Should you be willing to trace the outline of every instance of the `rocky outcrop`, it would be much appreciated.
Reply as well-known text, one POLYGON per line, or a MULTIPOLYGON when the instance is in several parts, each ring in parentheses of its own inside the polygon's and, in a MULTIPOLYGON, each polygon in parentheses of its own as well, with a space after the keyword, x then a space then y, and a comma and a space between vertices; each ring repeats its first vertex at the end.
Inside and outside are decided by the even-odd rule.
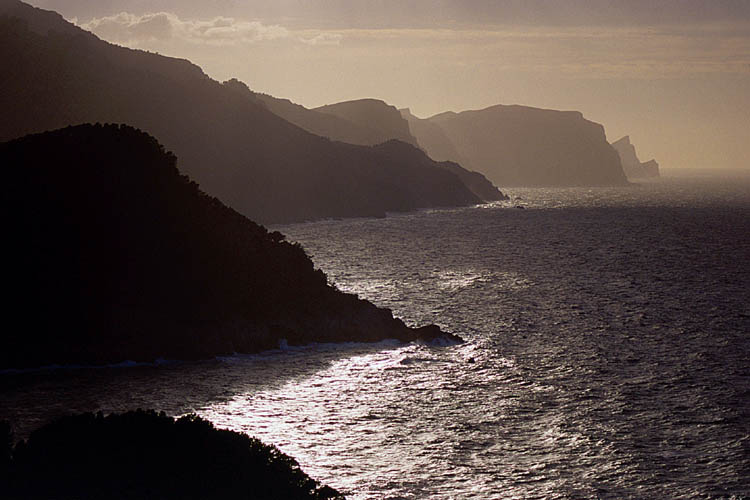
MULTIPOLYGON (((430 123, 439 127, 452 144, 457 155, 454 161, 463 161, 462 166, 482 173, 498 186, 606 186, 627 184, 617 152, 607 143, 603 126, 585 119, 580 112, 547 110, 522 106, 497 105, 486 109, 458 113, 450 112, 439 114, 427 119, 430 123)), ((425 132, 425 148, 431 156, 434 141, 428 140, 425 132)), ((437 156, 449 154, 443 148, 437 156)))
MULTIPOLYGON (((58 14, 29 7, 15 0, 0 0, 0 66, 14 70, 4 73, 0 98, 0 141, 80 123, 127 123, 154 135, 181 158, 181 168, 199 183, 204 189, 244 215, 266 224, 334 217, 383 216, 387 213, 428 207, 469 205, 481 202, 455 175, 434 165, 415 168, 403 159, 384 159, 370 147, 340 143, 311 133, 272 113, 264 103, 235 87, 212 80, 198 67, 188 61, 111 45, 63 20, 58 14)), ((375 129, 384 124, 378 117, 372 124, 375 129)), ((393 113, 407 126, 394 108, 393 113)))
POLYGON ((437 328, 411 329, 385 309, 331 287, 300 246, 286 242, 282 233, 270 232, 204 193, 176 168, 177 159, 148 135, 130 127, 83 125, 30 136, 0 144, 0 163, 7 188, 0 196, 0 210, 13 216, 6 224, 5 258, 11 263, 3 277, 5 287, 13 292, 5 302, 0 369, 65 364, 106 364, 125 360, 152 361, 157 358, 196 359, 241 352, 248 353, 277 347, 282 339, 293 345, 313 342, 376 341, 391 338, 403 341, 443 339, 461 341, 437 328))
POLYGON ((613 148, 617 151, 620 157, 623 169, 626 175, 630 179, 659 177, 659 164, 653 159, 646 162, 641 162, 638 157, 634 146, 630 141, 629 136, 625 136, 620 139, 612 143, 613 148))

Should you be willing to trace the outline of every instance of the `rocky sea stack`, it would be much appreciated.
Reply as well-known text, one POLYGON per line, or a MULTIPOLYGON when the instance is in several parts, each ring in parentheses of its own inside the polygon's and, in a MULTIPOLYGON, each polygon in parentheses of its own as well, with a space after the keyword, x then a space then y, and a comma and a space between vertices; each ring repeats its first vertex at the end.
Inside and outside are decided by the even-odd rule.
POLYGON ((646 178, 660 177, 658 163, 653 159, 646 162, 641 162, 638 157, 634 146, 631 142, 629 136, 625 136, 611 144, 616 151, 617 151, 620 157, 624 171, 629 179, 646 178))

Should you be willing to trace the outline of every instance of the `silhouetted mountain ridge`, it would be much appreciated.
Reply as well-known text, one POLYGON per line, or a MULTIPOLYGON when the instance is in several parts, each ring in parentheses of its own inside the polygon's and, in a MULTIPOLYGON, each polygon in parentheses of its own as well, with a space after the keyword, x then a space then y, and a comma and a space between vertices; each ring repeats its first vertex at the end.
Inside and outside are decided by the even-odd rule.
POLYGON ((388 211, 404 211, 427 207, 471 205, 481 201, 453 174, 433 165, 413 166, 401 159, 386 160, 371 148, 343 144, 316 136, 272 113, 259 99, 251 99, 231 87, 212 80, 190 62, 112 45, 65 22, 56 14, 29 7, 13 0, 2 0, 0 7, 0 65, 15 69, 3 76, 0 106, 5 116, 0 122, 0 140, 7 140, 31 133, 87 122, 127 123, 158 136, 165 146, 180 156, 182 169, 201 184, 203 188, 243 214, 262 222, 285 222, 347 216, 382 216, 388 211), (37 22, 61 28, 43 35, 28 29, 37 22), (393 179, 397 174, 402 178, 398 184, 393 179))
POLYGON ((159 357, 189 359, 275 348, 282 337, 292 344, 313 342, 372 341, 394 338, 406 341, 443 335, 436 327, 414 330, 367 302, 335 290, 298 245, 287 243, 279 232, 270 232, 200 191, 197 185, 176 170, 176 156, 166 152, 155 139, 131 127, 83 125, 0 143, 0 163, 8 188, 0 197, 3 213, 14 214, 5 226, 11 238, 6 244, 6 257, 13 263, 3 279, 13 294, 7 301, 0 368, 69 363, 101 364, 129 360, 153 360, 159 357))
POLYGON ((379 99, 367 98, 336 103, 313 108, 313 111, 334 116, 355 124, 372 132, 372 144, 379 144, 392 139, 396 139, 414 146, 418 145, 416 140, 409 130, 409 123, 405 121, 396 107, 390 105, 379 99))
MULTIPOLYGON (((62 34, 74 35, 87 34, 66 20, 57 12, 37 8, 17 0, 0 0, 0 15, 25 19, 28 24, 28 28, 34 32, 41 35, 47 35, 50 31, 62 34)), ((87 35, 96 38, 92 33, 87 35)))

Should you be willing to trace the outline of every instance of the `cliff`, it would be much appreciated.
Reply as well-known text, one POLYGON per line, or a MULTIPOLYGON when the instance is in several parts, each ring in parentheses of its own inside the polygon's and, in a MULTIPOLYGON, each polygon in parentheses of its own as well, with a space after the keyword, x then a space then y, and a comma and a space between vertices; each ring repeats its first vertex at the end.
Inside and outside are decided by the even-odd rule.
POLYGON ((406 160, 384 159, 372 148, 335 142, 313 134, 272 113, 263 103, 210 78, 198 67, 187 61, 111 45, 69 24, 53 12, 28 7, 15 0, 0 0, 0 65, 14 70, 4 74, 0 103, 4 118, 0 121, 0 141, 73 124, 103 122, 127 123, 154 135, 181 158, 181 168, 210 193, 243 214, 265 224, 347 216, 382 216, 389 211, 407 211, 425 207, 471 205, 481 201, 453 174, 435 166, 412 167, 406 160), (431 192, 425 185, 438 188, 431 192))
MULTIPOLYGON (((454 161, 463 161, 462 165, 486 175, 494 184, 501 186, 602 186, 627 184, 617 152, 607 143, 603 126, 583 118, 580 112, 549 110, 520 106, 496 105, 485 109, 458 113, 448 112, 428 118, 430 123, 439 127, 452 144, 457 155, 454 161)), ((423 146, 431 156, 434 142, 425 134, 417 133, 417 139, 426 141, 423 146)), ((444 148, 435 154, 439 157, 453 154, 444 148)))
POLYGON ((653 159, 646 162, 641 162, 638 157, 634 145, 631 144, 629 136, 625 136, 620 139, 612 143, 613 148, 617 151, 620 157, 625 174, 630 179, 655 177, 659 177, 659 167, 657 162, 653 159))
POLYGON ((379 144, 394 139, 416 146, 417 142, 410 132, 408 122, 404 120, 397 108, 377 99, 359 99, 361 100, 348 101, 327 105, 312 109, 316 112, 337 117, 352 123, 371 132, 369 144, 379 144))
POLYGON ((385 310, 328 286, 326 276, 315 268, 299 245, 287 243, 279 232, 270 232, 200 191, 195 183, 177 171, 176 158, 149 135, 127 126, 82 125, 30 136, 0 144, 0 162, 7 187, 0 196, 2 213, 13 214, 5 225, 7 270, 3 281, 12 294, 6 301, 0 368, 59 364, 103 364, 127 360, 190 359, 276 348, 283 337, 292 345, 312 342, 371 341, 393 338, 405 341, 443 336, 436 326, 413 330, 385 310))

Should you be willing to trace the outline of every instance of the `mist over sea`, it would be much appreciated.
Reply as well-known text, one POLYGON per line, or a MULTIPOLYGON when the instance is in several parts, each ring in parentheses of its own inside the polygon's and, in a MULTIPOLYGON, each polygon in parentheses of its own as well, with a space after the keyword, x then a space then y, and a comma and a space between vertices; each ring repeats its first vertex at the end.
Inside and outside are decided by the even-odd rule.
POLYGON ((121 411, 141 406, 178 414, 194 411, 221 426, 255 435, 296 458, 308 474, 344 492, 348 498, 744 498, 750 493, 750 175, 712 177, 698 171, 623 188, 509 189, 510 201, 468 208, 430 210, 378 219, 336 220, 276 227, 292 241, 299 241, 335 285, 392 310, 411 325, 434 322, 468 340, 459 346, 380 344, 316 345, 204 362, 0 373, 0 418, 9 418, 20 436, 56 415, 82 411, 121 411))

